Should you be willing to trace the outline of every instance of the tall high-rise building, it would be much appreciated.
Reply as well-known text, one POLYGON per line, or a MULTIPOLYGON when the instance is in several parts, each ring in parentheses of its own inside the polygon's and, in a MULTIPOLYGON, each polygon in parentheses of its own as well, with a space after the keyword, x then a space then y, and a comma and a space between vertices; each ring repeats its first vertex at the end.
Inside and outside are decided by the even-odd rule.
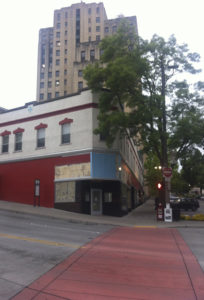
MULTIPOLYGON (((93 3, 87 4, 82 2, 77 4, 74 4, 69 7, 62 8, 54 11, 54 22, 53 27, 40 29, 39 35, 38 58, 37 83, 37 101, 52 99, 76 92, 80 90, 86 86, 83 76, 83 69, 90 63, 100 58, 99 42, 106 36, 114 34, 121 19, 120 18, 108 20, 103 3, 93 3)), ((136 16, 127 18, 137 33, 137 25, 136 16)))

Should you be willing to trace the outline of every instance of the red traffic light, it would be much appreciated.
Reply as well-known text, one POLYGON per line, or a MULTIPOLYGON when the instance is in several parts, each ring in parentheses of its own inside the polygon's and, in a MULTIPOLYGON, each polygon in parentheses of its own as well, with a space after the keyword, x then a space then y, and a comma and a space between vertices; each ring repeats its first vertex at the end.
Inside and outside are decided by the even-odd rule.
POLYGON ((160 183, 157 183, 157 189, 160 190, 162 189, 162 183, 158 182, 160 183))

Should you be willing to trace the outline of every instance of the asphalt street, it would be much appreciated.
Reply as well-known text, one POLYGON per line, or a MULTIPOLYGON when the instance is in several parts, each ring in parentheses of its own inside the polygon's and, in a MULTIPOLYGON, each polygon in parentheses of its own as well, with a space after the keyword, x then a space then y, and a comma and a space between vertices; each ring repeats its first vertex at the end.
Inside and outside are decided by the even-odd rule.
POLYGON ((128 300, 132 299, 137 300, 204 300, 204 274, 196 259, 183 239, 177 229, 173 228, 137 227, 116 227, 101 235, 76 251, 61 263, 39 278, 16 295, 12 300, 61 300, 65 299, 74 300, 128 300))
MULTIPOLYGON (((5 300, 9 299, 48 271, 65 260, 72 254, 80 250, 84 250, 82 246, 93 241, 102 234, 107 232, 111 229, 120 226, 159 228, 166 227, 177 228, 204 271, 204 222, 188 221, 182 221, 170 223, 158 222, 156 221, 153 201, 149 201, 136 209, 127 216, 120 218, 116 218, 104 216, 96 218, 92 216, 84 216, 80 214, 74 214, 52 209, 41 208, 33 209, 33 207, 11 203, 11 204, 1 201, 0 218, 0 300, 5 300)), ((204 209, 204 202, 202 202, 200 209, 195 213, 203 213, 204 209)), ((183 211, 183 214, 188 213, 192 213, 183 211)))
POLYGON ((79 248, 102 233, 110 229, 112 226, 93 224, 79 224, 61 220, 54 219, 46 217, 41 217, 12 212, 0 211, 0 291, 0 300, 5 300, 9 299, 26 286, 30 284, 34 280, 62 261, 79 248))
POLYGON ((203 227, 191 228, 179 228, 179 232, 180 232, 183 238, 197 259, 200 265, 204 272, 204 225, 203 223, 203 227))

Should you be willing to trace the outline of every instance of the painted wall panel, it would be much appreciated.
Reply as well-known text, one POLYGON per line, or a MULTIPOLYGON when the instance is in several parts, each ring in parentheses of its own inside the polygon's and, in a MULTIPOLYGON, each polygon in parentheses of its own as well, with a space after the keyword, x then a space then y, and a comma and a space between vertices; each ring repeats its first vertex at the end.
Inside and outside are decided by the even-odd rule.
POLYGON ((92 152, 91 156, 92 168, 92 178, 98 178, 109 179, 113 179, 113 180, 117 179, 116 174, 116 156, 115 154, 107 153, 98 153, 92 152))
POLYGON ((63 157, 50 158, 38 160, 26 161, 21 162, 0 164, 0 200, 23 203, 32 205, 34 201, 34 183, 35 179, 40 179, 40 205, 46 207, 54 207, 54 186, 55 166, 60 165, 72 164, 89 163, 90 161, 90 154, 83 154, 83 155, 63 157))
POLYGON ((56 166, 55 169, 55 180, 68 179, 73 179, 78 178, 90 177, 90 163, 82 163, 80 164, 74 164, 62 166, 56 166))

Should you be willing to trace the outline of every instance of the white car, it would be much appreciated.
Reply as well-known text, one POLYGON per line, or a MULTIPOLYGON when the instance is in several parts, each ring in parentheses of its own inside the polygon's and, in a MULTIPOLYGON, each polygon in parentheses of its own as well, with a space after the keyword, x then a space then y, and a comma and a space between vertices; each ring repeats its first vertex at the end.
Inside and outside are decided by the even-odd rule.
POLYGON ((170 203, 180 203, 181 199, 177 196, 173 195, 170 195, 170 203))

